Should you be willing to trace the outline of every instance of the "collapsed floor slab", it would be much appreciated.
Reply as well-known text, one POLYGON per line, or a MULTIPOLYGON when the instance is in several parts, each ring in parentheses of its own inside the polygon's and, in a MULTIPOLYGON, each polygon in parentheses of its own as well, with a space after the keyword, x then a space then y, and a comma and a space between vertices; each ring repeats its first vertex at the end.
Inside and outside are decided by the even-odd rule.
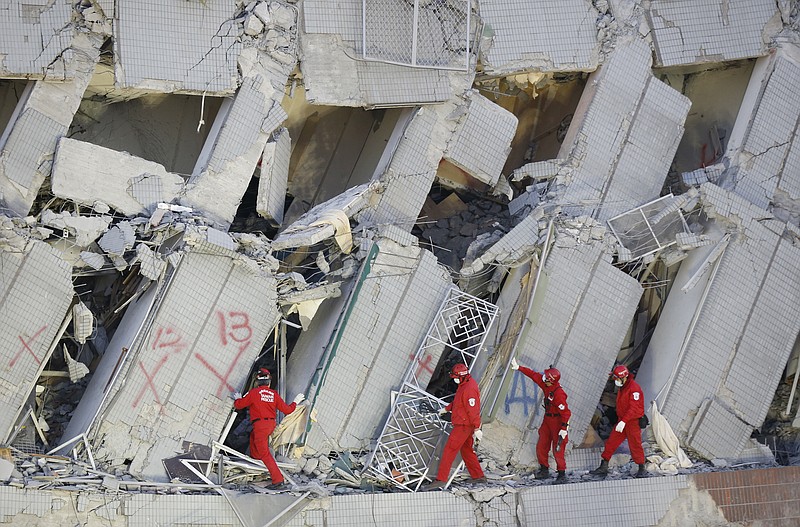
POLYGON ((665 0, 652 0, 645 12, 650 26, 655 52, 656 63, 661 66, 671 66, 726 61, 767 55, 769 41, 782 30, 779 8, 773 0, 758 0, 750 2, 729 2, 723 5, 710 3, 691 9, 686 9, 673 2, 665 0))
MULTIPOLYGON (((562 372, 562 386, 568 394, 572 417, 570 423, 570 446, 580 445, 589 427, 597 402, 600 398, 643 289, 635 279, 611 265, 610 256, 604 253, 601 245, 559 246, 559 240, 547 258, 533 300, 526 305, 530 308, 527 318, 531 321, 520 336, 515 352, 520 363, 541 372, 552 364, 562 372)), ((537 440, 533 432, 539 423, 541 392, 518 371, 506 378, 509 386, 496 406, 495 420, 486 426, 487 441, 485 445, 496 459, 511 458, 512 463, 529 466, 535 463, 534 446, 537 440)))
POLYGON ((187 188, 182 204, 201 210, 218 226, 227 230, 234 218, 243 196, 249 184, 258 161, 271 134, 287 117, 281 105, 286 80, 294 62, 288 65, 276 60, 269 54, 255 48, 249 48, 241 53, 239 60, 243 73, 242 83, 233 101, 226 100, 220 110, 190 179, 187 183, 187 188))
MULTIPOLYGON (((159 302, 152 307, 144 325, 123 344, 129 350, 119 363, 120 372, 104 390, 102 404, 86 432, 91 439, 97 460, 113 467, 129 465, 129 472, 158 481, 166 479, 161 460, 180 452, 183 440, 207 445, 220 434, 231 413, 229 396, 231 391, 243 391, 245 378, 267 335, 278 319, 275 279, 270 275, 260 275, 227 255, 205 254, 197 248, 184 255, 172 278, 162 283, 159 302)), ((86 405, 97 405, 97 401, 88 401, 86 405)), ((92 382, 106 382, 101 378, 92 382)))
POLYGON ((478 180, 493 187, 501 176, 501 171, 511 149, 510 144, 516 130, 518 121, 514 115, 482 96, 477 91, 467 92, 467 105, 464 109, 466 113, 444 153, 443 157, 478 180))
POLYGON ((557 9, 545 4, 533 5, 523 0, 506 1, 484 0, 481 4, 481 13, 486 25, 484 34, 490 45, 482 47, 486 72, 493 75, 505 75, 532 70, 541 71, 592 71, 598 66, 600 44, 597 37, 598 29, 595 22, 599 15, 594 3, 581 0, 571 0, 560 3, 557 9))
POLYGON ((180 175, 167 172, 162 165, 132 156, 126 152, 119 152, 62 136, 58 143, 52 170, 52 190, 54 195, 90 207, 101 201, 126 216, 151 214, 160 202, 168 203, 174 200, 183 189, 184 181, 180 175))
POLYGON ((65 328, 62 326, 74 297, 69 266, 60 256, 59 252, 43 242, 32 240, 16 251, 5 249, 0 252, 0 269, 2 288, 0 304, 0 326, 0 343, 2 367, 0 373, 0 441, 6 443, 18 418, 24 415, 28 400, 33 392, 35 383, 48 359, 65 328))
POLYGON ((5 132, 0 137, 0 204, 21 217, 27 215, 45 178, 50 174, 51 161, 58 139, 66 134, 92 75, 103 40, 102 36, 89 33, 79 33, 74 38, 65 57, 63 76, 29 83, 5 132))
POLYGON ((745 200, 710 183, 700 188, 709 215, 720 223, 716 232, 717 245, 692 255, 683 262, 640 369, 640 378, 647 400, 655 399, 680 438, 710 457, 736 457, 741 453, 753 430, 761 426, 800 329, 797 301, 800 296, 800 285, 795 278, 800 272, 800 254, 791 234, 785 232, 785 224, 764 217, 765 213, 745 200))
POLYGON ((688 99, 654 77, 650 70, 652 60, 649 47, 639 40, 618 45, 606 63, 591 75, 557 158, 569 160, 567 166, 558 170, 559 176, 555 179, 556 190, 551 192, 560 194, 557 200, 566 212, 576 215, 589 213, 598 220, 607 219, 653 199, 659 194, 683 132, 683 125, 691 103, 688 99))
MULTIPOLYGON (((430 252, 415 246, 403 246, 388 239, 381 239, 373 246, 354 287, 346 308, 340 315, 337 329, 331 336, 320 364, 321 370, 313 380, 309 396, 318 415, 306 438, 306 446, 323 453, 332 450, 365 448, 385 419, 389 406, 388 392, 399 386, 431 322, 453 281, 430 252)), ((435 363, 425 363, 422 367, 433 370, 435 363)), ((298 359, 291 356, 289 367, 298 359)))
POLYGON ((800 78, 800 48, 787 43, 769 56, 758 60, 755 67, 729 141, 726 155, 730 165, 728 171, 720 176, 720 185, 733 191, 759 207, 766 209, 770 204, 779 203, 793 215, 796 224, 800 198, 800 140, 797 135, 800 128, 797 117, 800 112, 800 100, 793 95, 800 78))

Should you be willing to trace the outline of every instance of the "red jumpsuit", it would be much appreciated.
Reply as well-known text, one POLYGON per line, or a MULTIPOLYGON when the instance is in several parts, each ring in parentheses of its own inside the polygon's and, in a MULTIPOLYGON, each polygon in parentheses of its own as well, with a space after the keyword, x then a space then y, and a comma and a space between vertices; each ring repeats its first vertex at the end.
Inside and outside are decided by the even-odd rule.
POLYGON ((539 430, 539 437, 536 448, 538 464, 542 467, 548 467, 548 453, 552 449, 558 471, 566 471, 565 454, 565 449, 569 436, 565 437, 560 449, 556 452, 555 448, 558 444, 560 430, 567 430, 571 414, 567 402, 567 395, 561 386, 557 382, 548 387, 541 378, 543 374, 521 365, 518 370, 535 382, 544 391, 544 403, 545 415, 539 430))
POLYGON ((477 479, 485 476, 473 448, 473 432, 481 426, 480 396, 478 384, 469 374, 459 384, 453 402, 446 406, 445 409, 452 412, 451 424, 454 426, 442 453, 437 476, 438 481, 448 481, 451 466, 459 450, 471 478, 477 479))
POLYGON ((618 420, 626 423, 622 432, 613 431, 606 442, 601 458, 608 461, 623 441, 627 439, 633 461, 641 465, 645 463, 645 459, 641 437, 641 429, 639 425, 639 420, 644 414, 644 406, 643 393, 640 386, 631 375, 617 393, 616 402, 616 409, 618 420))
POLYGON ((263 462, 269 471, 273 485, 281 483, 284 479, 270 451, 268 440, 276 425, 275 421, 277 409, 286 414, 292 413, 296 407, 296 403, 287 405, 282 399, 277 392, 266 386, 260 386, 249 391, 242 397, 234 401, 234 407, 239 410, 249 407, 250 420, 253 425, 253 429, 250 436, 250 452, 252 457, 259 459, 263 462))

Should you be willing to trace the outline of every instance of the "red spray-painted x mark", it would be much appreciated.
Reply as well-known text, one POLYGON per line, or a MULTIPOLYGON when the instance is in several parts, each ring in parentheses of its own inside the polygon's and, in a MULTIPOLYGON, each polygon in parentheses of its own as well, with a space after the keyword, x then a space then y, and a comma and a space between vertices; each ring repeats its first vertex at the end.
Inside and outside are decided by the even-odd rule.
POLYGON ((21 335, 17 335, 19 339, 22 344, 21 348, 10 362, 8 367, 13 367, 19 358, 22 353, 27 350, 29 354, 33 357, 37 364, 37 365, 41 363, 40 359, 36 355, 33 351, 30 346, 31 343, 36 340, 47 327, 47 324, 41 328, 32 336, 26 340, 23 339, 21 335))
POLYGON ((163 355, 150 374, 145 369, 143 364, 140 360, 138 364, 146 380, 138 394, 132 406, 134 408, 136 408, 142 397, 146 389, 149 388, 153 393, 158 404, 162 405, 153 381, 158 372, 168 359, 168 355, 163 355))
MULTIPOLYGON (((422 371, 426 371, 433 374, 433 371, 430 365, 432 358, 430 355, 425 355, 423 360, 416 360, 419 366, 415 373, 416 377, 420 375, 422 371)), ((410 359, 414 359, 414 355, 409 355, 410 359)))
POLYGON ((234 387, 228 382, 230 375, 244 351, 248 348, 249 342, 246 342, 239 346, 239 350, 227 369, 224 375, 222 375, 206 360, 199 353, 195 353, 195 355, 200 362, 215 376, 220 380, 220 384, 215 395, 219 398, 222 394, 223 389, 227 389, 229 391, 235 391, 234 387))

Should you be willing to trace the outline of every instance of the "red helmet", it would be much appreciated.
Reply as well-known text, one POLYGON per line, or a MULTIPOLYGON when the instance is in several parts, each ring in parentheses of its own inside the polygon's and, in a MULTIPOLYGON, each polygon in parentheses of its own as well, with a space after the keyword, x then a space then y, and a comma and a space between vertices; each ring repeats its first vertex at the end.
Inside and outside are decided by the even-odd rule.
POLYGON ((469 370, 465 364, 461 363, 454 365, 450 373, 450 377, 454 379, 457 378, 462 378, 469 374, 469 370))
POLYGON ((623 380, 627 379, 630 374, 628 368, 624 365, 616 365, 612 371, 612 376, 617 379, 623 380))
POLYGON ((555 368, 551 367, 551 368, 545 370, 542 377, 543 382, 555 384, 559 382, 561 374, 559 370, 555 368))
POLYGON ((260 368, 257 373, 257 381, 259 385, 268 385, 271 381, 271 374, 269 370, 265 368, 260 368))

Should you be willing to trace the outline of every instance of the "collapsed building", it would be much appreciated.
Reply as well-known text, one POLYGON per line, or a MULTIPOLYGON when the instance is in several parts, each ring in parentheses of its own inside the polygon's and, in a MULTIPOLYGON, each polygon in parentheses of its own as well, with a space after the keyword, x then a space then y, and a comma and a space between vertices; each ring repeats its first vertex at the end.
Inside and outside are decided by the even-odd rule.
MULTIPOLYGON (((2 313, 0 433, 0 518, 7 523, 310 525, 396 524, 398 510, 412 510, 404 524, 516 525, 542 518, 587 526, 614 512, 611 494, 636 503, 624 520, 627 525, 672 525, 682 513, 723 523, 734 514, 692 469, 748 464, 775 466, 795 436, 800 322, 800 99, 800 5, 766 0, 685 6, 663 1, 474 2, 267 0, 120 3, 112 0, 12 2, 0 12, 0 170, 2 313), (627 479, 625 454, 615 456, 616 477, 603 483, 581 480, 598 457, 615 415, 608 373, 617 362, 629 365, 643 388, 652 421, 663 420, 689 455, 663 444, 661 431, 647 430, 648 469, 660 478, 627 479), (417 493, 434 471, 450 425, 434 413, 454 392, 446 372, 463 361, 480 382, 484 438, 477 450, 491 481, 482 487, 460 486, 457 468, 451 493, 417 493), (294 484, 294 492, 274 494, 259 486, 265 467, 246 455, 248 419, 232 410, 230 393, 248 389, 259 366, 273 369, 281 396, 308 395, 298 422, 272 439, 281 466, 294 484), (540 393, 509 368, 512 357, 534 368, 558 367, 570 398, 569 486, 538 485, 527 474, 537 467, 534 450, 542 413, 540 393), (556 501, 574 505, 559 517, 542 505, 556 501)), ((799 507, 774 519, 800 518, 799 507)))

